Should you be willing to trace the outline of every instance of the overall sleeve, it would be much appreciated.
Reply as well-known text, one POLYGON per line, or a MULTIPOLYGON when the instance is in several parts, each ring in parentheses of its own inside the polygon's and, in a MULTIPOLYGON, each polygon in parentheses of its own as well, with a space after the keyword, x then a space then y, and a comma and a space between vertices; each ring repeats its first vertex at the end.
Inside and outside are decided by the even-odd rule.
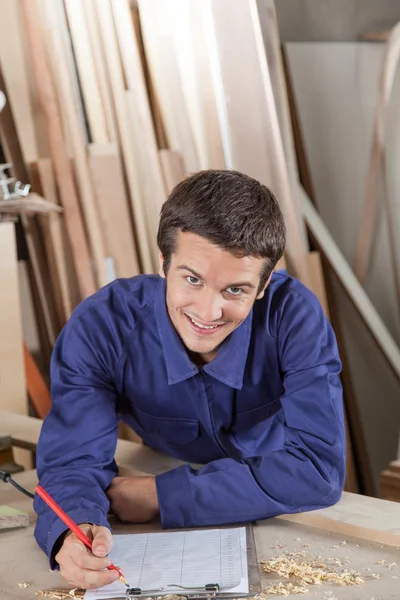
POLYGON ((185 465, 158 476, 156 480, 162 523, 167 528, 211 525, 258 520, 286 513, 294 513, 330 506, 340 499, 345 476, 345 435, 341 385, 339 378, 341 366, 334 334, 317 300, 310 294, 310 301, 293 293, 283 304, 276 318, 275 329, 280 365, 283 378, 284 392, 280 399, 284 413, 284 445, 279 450, 248 458, 239 462, 229 458, 216 460, 197 470, 185 465))
MULTIPOLYGON (((51 379, 52 407, 44 421, 37 449, 37 470, 40 484, 76 523, 88 522, 108 527, 107 516, 109 504, 105 491, 117 471, 114 459, 117 437, 116 392, 107 373, 107 366, 103 363, 105 358, 99 347, 95 324, 86 325, 79 323, 67 324, 56 343, 51 361, 51 379)), ((34 507, 38 516, 35 531, 36 541, 49 557, 51 566, 55 566, 52 550, 57 539, 67 528, 40 497, 35 496, 34 507)))

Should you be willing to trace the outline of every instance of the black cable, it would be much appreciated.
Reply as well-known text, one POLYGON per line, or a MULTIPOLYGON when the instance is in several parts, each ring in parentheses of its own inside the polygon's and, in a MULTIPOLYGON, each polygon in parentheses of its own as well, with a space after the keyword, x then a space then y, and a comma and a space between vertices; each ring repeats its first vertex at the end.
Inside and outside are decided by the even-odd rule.
POLYGON ((16 489, 32 499, 34 498, 34 495, 25 489, 12 479, 11 474, 4 471, 0 470, 0 480, 4 481, 6 483, 11 483, 16 489))

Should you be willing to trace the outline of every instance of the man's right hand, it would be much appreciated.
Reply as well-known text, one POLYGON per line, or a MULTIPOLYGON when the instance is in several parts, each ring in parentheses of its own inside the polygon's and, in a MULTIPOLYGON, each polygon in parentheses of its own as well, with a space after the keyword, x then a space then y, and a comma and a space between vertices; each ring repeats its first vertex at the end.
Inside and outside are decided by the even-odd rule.
POLYGON ((102 587, 117 580, 119 575, 115 570, 106 570, 106 567, 112 562, 106 557, 111 549, 113 541, 110 530, 106 527, 87 524, 81 524, 80 527, 92 541, 92 551, 71 532, 67 534, 55 558, 60 567, 60 574, 68 583, 75 587, 85 589, 102 587))

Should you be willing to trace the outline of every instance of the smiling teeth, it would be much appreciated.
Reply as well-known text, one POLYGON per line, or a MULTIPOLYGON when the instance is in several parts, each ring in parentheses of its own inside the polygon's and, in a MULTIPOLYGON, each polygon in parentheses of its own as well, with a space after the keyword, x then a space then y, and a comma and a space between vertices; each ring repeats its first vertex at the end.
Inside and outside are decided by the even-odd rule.
POLYGON ((219 326, 205 326, 200 324, 190 317, 189 317, 192 322, 198 327, 204 329, 214 329, 218 327, 219 326))

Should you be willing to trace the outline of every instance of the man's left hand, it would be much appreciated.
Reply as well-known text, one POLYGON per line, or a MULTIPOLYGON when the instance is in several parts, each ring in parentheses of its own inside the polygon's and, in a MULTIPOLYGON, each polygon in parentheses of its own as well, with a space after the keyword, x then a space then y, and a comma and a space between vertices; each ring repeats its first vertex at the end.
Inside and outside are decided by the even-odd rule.
POLYGON ((113 479, 107 491, 107 495, 111 503, 112 512, 123 522, 140 523, 151 521, 159 515, 159 509, 155 478, 151 476, 137 476, 133 477, 117 477, 113 479))

